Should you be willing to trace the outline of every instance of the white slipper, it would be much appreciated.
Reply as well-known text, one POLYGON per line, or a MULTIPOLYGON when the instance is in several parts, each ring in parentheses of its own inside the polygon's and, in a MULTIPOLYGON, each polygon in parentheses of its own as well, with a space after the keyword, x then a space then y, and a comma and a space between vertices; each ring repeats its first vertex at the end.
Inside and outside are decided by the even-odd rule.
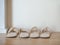
POLYGON ((21 29, 20 32, 19 37, 24 38, 28 38, 29 36, 29 32, 27 30, 23 29, 21 29))
POLYGON ((40 35, 41 38, 49 38, 50 36, 50 32, 49 32, 47 27, 44 29, 43 29, 41 34, 40 35))
POLYGON ((25 32, 21 32, 20 36, 21 38, 25 38, 29 37, 29 34, 25 32))
POLYGON ((39 32, 37 27, 32 27, 30 34, 30 38, 38 38, 39 36, 39 32))
POLYGON ((45 33, 40 34, 40 37, 45 38, 49 38, 50 37, 50 33, 49 32, 45 32, 45 33))
POLYGON ((39 37, 39 33, 38 32, 34 32, 30 34, 31 39, 32 38, 36 38, 39 37))
POLYGON ((6 37, 11 37, 9 38, 17 37, 18 33, 19 33, 17 28, 12 27, 12 29, 11 27, 7 33, 6 37))
POLYGON ((8 37, 16 37, 17 33, 16 35, 16 32, 13 32, 9 33, 5 36, 8 37))

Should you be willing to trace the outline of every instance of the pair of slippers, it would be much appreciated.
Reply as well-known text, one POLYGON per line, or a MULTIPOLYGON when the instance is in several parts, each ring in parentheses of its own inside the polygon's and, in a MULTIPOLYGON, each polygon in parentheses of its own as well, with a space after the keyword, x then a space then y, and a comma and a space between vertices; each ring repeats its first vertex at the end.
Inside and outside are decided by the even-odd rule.
POLYGON ((38 27, 34 27, 31 29, 30 36, 32 38, 40 38, 38 37, 43 38, 50 38, 51 34, 49 30, 48 32, 48 27, 44 28, 42 31, 37 28, 38 27))
POLYGON ((19 34, 19 37, 24 38, 30 37, 31 38, 39 38, 40 37, 45 38, 49 38, 51 35, 51 33, 49 32, 47 27, 45 28, 41 31, 36 27, 32 27, 32 29, 30 31, 22 29, 19 30, 19 29, 12 27, 14 28, 10 28, 6 36, 7 37, 17 37, 19 34))

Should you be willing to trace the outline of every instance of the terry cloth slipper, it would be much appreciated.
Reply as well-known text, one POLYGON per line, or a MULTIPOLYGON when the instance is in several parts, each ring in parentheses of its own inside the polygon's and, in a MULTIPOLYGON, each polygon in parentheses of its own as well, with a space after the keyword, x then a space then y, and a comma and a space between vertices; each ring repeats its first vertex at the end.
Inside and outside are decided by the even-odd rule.
POLYGON ((17 36, 19 32, 20 31, 16 28, 14 27, 11 27, 8 31, 6 37, 11 37, 9 38, 17 37, 17 36))
POLYGON ((19 37, 22 38, 28 38, 29 36, 29 32, 26 30, 22 28, 21 30, 20 28, 20 32, 19 37))
POLYGON ((41 38, 48 38, 52 35, 51 34, 48 30, 48 27, 44 28, 46 29, 43 29, 40 35, 41 38))
POLYGON ((39 36, 39 32, 37 27, 32 27, 30 34, 30 38, 38 38, 39 36))

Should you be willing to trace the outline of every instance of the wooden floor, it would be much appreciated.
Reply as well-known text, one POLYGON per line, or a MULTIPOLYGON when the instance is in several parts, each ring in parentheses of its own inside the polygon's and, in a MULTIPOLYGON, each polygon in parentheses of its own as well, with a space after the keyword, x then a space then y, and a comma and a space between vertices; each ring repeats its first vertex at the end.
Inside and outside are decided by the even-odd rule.
POLYGON ((49 39, 41 39, 43 38, 33 39, 30 38, 26 39, 21 39, 17 37, 18 38, 7 38, 6 39, 5 34, 0 34, 0 45, 60 45, 60 32, 56 33, 53 33, 49 39))

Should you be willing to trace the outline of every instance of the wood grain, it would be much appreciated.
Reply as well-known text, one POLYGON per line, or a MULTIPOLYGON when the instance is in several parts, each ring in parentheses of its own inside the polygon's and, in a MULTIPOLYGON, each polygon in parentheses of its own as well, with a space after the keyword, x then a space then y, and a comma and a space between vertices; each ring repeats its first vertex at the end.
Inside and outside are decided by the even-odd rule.
POLYGON ((37 38, 39 39, 30 39, 32 38, 23 39, 18 37, 16 38, 8 38, 4 37, 7 35, 5 34, 0 34, 0 45, 60 45, 60 32, 56 32, 58 33, 53 33, 49 39, 37 38))

